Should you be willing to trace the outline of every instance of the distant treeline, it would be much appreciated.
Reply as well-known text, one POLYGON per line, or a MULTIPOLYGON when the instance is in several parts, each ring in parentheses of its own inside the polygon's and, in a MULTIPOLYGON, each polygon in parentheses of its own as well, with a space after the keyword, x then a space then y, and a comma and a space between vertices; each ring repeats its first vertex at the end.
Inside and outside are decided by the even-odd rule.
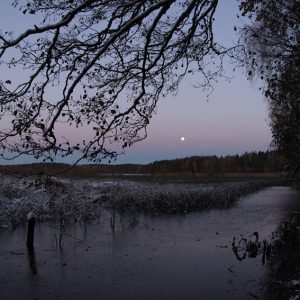
POLYGON ((151 172, 157 173, 160 172, 167 173, 180 172, 207 173, 250 172, 276 172, 281 171, 282 167, 280 162, 274 151, 260 152, 251 152, 240 155, 220 156, 222 157, 214 156, 195 156, 179 159, 154 162, 147 165, 147 169, 151 172))
MULTIPOLYGON (((88 177, 95 177, 104 174, 143 174, 198 173, 214 174, 225 173, 261 173, 278 172, 282 171, 282 165, 275 152, 271 151, 263 152, 251 152, 241 155, 219 156, 194 156, 183 158, 170 160, 156 161, 145 165, 139 164, 122 164, 118 165, 104 164, 82 165, 76 166, 66 173, 71 176, 88 177)), ((36 163, 34 164, 20 165, 0 166, 0 173, 5 174, 10 174, 14 173, 26 175, 31 174, 59 173, 70 166, 66 164, 54 163, 36 163)))

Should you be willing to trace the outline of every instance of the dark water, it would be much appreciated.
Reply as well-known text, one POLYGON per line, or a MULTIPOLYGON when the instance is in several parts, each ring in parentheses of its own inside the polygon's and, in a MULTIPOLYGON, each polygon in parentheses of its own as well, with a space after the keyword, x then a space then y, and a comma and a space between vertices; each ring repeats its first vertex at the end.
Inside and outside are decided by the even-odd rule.
POLYGON ((140 216, 138 225, 130 227, 128 218, 118 221, 114 234, 108 224, 88 225, 86 232, 83 227, 68 228, 64 237, 64 247, 60 250, 56 245, 57 229, 50 224, 39 224, 36 229, 35 252, 29 255, 25 246, 26 229, 20 227, 13 231, 5 230, 0 231, 0 299, 126 299, 208 299, 262 299, 262 279, 266 270, 260 255, 255 258, 249 258, 239 261, 233 253, 231 244, 233 235, 240 239, 240 235, 248 236, 257 230, 260 239, 269 238, 278 225, 294 211, 299 210, 299 192, 288 187, 273 187, 243 198, 236 207, 225 210, 214 210, 177 216, 168 216, 154 217, 140 216))

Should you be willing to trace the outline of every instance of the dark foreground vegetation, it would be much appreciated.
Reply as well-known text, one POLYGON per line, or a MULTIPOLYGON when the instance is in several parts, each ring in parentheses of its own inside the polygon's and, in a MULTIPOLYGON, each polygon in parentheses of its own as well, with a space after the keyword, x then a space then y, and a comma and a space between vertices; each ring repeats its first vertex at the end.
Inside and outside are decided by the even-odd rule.
POLYGON ((266 299, 275 300, 288 299, 295 300, 300 298, 300 290, 299 292, 300 284, 300 262, 299 258, 300 244, 300 212, 295 212, 285 221, 284 221, 275 234, 272 244, 271 256, 268 264, 266 280, 264 283, 266 295, 266 299))

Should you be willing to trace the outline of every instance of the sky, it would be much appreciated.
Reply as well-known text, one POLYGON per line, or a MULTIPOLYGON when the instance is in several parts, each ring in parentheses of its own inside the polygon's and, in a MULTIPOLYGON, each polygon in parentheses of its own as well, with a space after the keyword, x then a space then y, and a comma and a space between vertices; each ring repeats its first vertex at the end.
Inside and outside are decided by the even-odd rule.
MULTIPOLYGON (((195 155, 227 155, 240 154, 251 151, 263 151, 268 150, 271 142, 271 133, 269 125, 267 105, 258 89, 259 84, 248 81, 242 69, 233 72, 233 66, 226 62, 225 70, 230 81, 220 77, 214 85, 214 90, 209 97, 200 89, 194 88, 193 84, 197 83, 198 78, 190 76, 183 81, 176 96, 169 95, 158 103, 157 113, 151 120, 147 130, 148 136, 145 140, 126 149, 126 153, 118 158, 116 163, 147 163, 157 160, 172 159, 195 155), (183 142, 180 137, 185 137, 183 142)), ((231 45, 233 41, 237 39, 233 27, 241 22, 236 17, 238 10, 238 0, 220 0, 216 15, 216 21, 214 29, 217 40, 227 46, 231 45)), ((12 28, 17 32, 21 32, 27 25, 31 23, 29 18, 14 10, 10 5, 11 1, 7 0, 0 3, 0 27, 2 31, 12 28)), ((34 162, 33 158, 23 157, 8 163, 27 163, 34 162)), ((72 162, 74 158, 70 158, 64 162, 72 162)), ((0 164, 7 164, 4 160, 0 164)))

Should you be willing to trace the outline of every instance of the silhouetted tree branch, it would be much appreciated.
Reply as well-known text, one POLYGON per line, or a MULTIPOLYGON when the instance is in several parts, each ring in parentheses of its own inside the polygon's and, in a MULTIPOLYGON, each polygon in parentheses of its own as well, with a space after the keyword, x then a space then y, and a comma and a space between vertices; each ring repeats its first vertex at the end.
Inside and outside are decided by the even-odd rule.
POLYGON ((10 126, 0 131, 1 156, 12 157, 27 154, 51 160, 56 155, 67 156, 76 152, 80 153, 80 158, 98 161, 105 157, 114 158, 118 153, 114 144, 126 147, 147 137, 146 127, 155 110, 157 101, 169 93, 176 92, 180 82, 187 73, 200 73, 203 79, 202 87, 210 88, 211 80, 222 73, 222 58, 227 51, 215 42, 213 31, 213 22, 218 0, 212 0, 80 0, 22 1, 15 0, 14 5, 26 14, 34 14, 43 16, 43 21, 16 37, 8 33, 0 33, 0 57, 2 68, 6 65, 18 72, 22 69, 32 72, 20 83, 15 83, 12 77, 0 81, 0 91, 1 119, 9 121, 10 126), (71 129, 86 128, 86 138, 74 143, 62 137, 59 124, 67 124, 71 129), (206 69, 206 63, 216 57, 220 58, 215 69, 206 69))

